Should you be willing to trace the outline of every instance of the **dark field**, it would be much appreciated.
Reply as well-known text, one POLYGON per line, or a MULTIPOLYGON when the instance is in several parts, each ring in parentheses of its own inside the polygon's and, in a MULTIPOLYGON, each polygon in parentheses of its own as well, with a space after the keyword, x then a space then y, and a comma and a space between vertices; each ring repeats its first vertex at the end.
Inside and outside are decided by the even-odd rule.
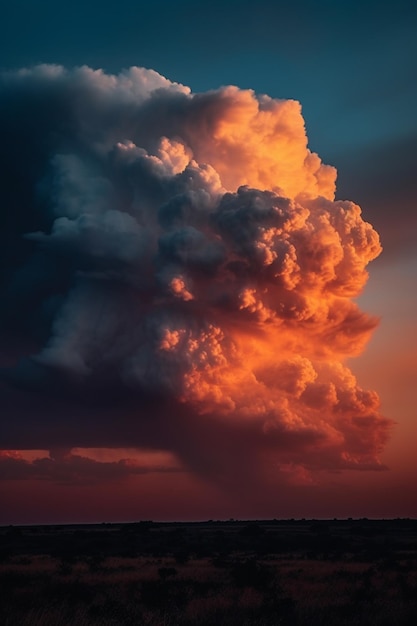
POLYGON ((387 626, 417 624, 417 520, 369 520, 364 519, 327 521, 297 520, 246 522, 162 523, 110 524, 71 526, 0 527, 0 626, 119 625, 133 626, 218 625, 238 626, 321 625, 387 626))

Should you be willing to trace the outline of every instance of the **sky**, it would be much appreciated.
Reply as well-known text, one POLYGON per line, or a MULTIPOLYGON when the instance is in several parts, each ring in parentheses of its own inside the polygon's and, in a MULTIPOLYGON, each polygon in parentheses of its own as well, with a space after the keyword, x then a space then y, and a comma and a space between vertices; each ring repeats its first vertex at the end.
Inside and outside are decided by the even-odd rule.
POLYGON ((0 524, 21 524, 153 520, 369 517, 416 517, 417 367, 417 213, 416 200, 417 10, 410 2, 382 3, 371 1, 211 2, 209 6, 184 0, 55 3, 17 0, 5 7, 0 28, 0 212, 1 226, 0 339, 0 524))

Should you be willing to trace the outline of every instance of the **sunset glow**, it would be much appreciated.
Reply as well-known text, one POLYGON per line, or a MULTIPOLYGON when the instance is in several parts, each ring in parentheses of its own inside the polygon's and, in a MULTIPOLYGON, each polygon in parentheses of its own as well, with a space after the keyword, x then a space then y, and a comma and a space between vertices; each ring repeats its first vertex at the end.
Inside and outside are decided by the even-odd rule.
POLYGON ((187 0, 151 5, 121 1, 118 12, 94 2, 80 21, 73 6, 61 9, 78 43, 66 39, 50 2, 36 8, 22 0, 37 26, 32 34, 11 5, 1 30, 0 105, 0 299, 0 501, 0 524, 156 519, 417 516, 417 502, 412 487, 417 477, 416 374, 417 358, 415 115, 415 10, 353 2, 344 8, 303 0, 285 8, 281 3, 214 3, 202 19, 187 0))

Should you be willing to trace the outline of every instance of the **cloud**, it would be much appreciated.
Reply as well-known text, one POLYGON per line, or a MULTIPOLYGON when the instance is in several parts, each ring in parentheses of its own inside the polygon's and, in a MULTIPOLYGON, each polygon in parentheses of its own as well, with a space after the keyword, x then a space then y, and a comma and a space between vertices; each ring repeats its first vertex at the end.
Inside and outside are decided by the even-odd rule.
POLYGON ((154 473, 161 473, 182 472, 181 468, 174 465, 142 465, 133 459, 125 458, 115 461, 101 460, 59 449, 51 451, 49 456, 38 456, 33 459, 27 459, 17 451, 10 450, 0 451, 0 474, 3 480, 26 480, 30 479, 52 481, 62 485, 88 485, 118 481, 125 479, 130 476, 154 473))
MULTIPOLYGON (((334 201, 336 171, 309 150, 299 102, 274 99, 230 86, 198 95, 150 70, 135 67, 116 76, 84 67, 69 71, 59 66, 39 66, 3 76, 0 88, 0 124, 4 138, 2 164, 2 321, 7 348, 2 373, 3 447, 135 446, 171 450, 192 470, 223 483, 264 479, 268 476, 311 476, 320 470, 379 469, 378 457, 388 437, 390 422, 380 415, 377 393, 362 389, 343 361, 361 352, 379 321, 360 311, 354 300, 367 282, 366 266, 382 251, 377 234, 352 201, 334 201)), ((90 465, 72 458, 88 474, 90 465)))

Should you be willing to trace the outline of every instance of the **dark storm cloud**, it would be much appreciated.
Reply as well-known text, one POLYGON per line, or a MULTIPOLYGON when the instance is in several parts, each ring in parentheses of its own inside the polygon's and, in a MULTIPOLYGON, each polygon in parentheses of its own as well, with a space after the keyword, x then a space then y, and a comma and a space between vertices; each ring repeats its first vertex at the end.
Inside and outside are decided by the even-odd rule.
POLYGON ((352 301, 367 281, 366 264, 380 253, 379 237, 352 201, 334 201, 336 171, 308 149, 299 102, 276 100, 234 87, 193 95, 187 87, 173 83, 152 71, 134 67, 115 76, 85 67, 69 71, 59 66, 43 66, 4 75, 0 87, 0 128, 2 136, 1 181, 2 256, 1 317, 4 346, 1 397, 3 420, 0 444, 3 448, 37 448, 133 445, 174 451, 191 468, 226 481, 242 472, 241 460, 244 456, 261 474, 267 467, 317 469, 379 468, 378 456, 388 436, 389 424, 380 414, 377 394, 362 390, 342 360, 360 352, 377 323, 352 301))

